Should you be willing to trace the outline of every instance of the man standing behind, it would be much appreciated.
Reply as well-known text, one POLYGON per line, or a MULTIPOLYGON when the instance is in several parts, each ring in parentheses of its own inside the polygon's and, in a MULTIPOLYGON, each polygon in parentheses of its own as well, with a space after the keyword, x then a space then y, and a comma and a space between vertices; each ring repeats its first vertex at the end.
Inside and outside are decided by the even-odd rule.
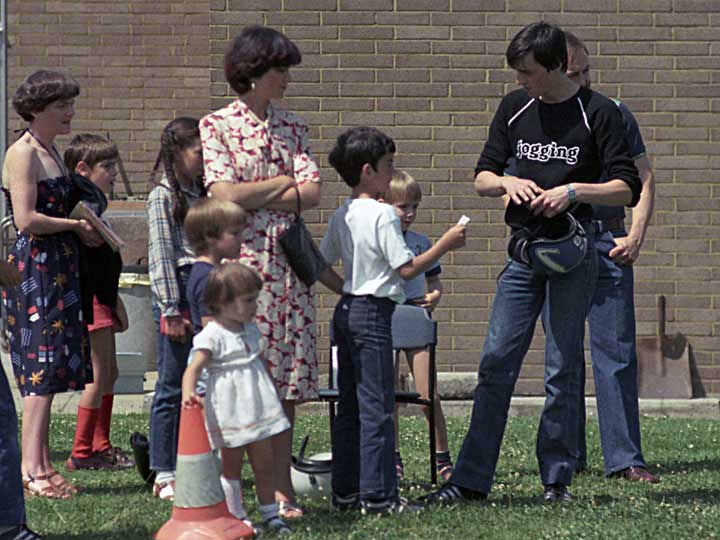
MULTIPOLYGON (((619 474, 628 480, 656 483, 660 480, 647 471, 641 448, 641 439, 639 423, 633 280, 633 263, 637 260, 653 210, 655 188, 653 175, 637 122, 628 107, 620 102, 616 102, 625 123, 625 137, 642 183, 640 199, 633 211, 631 228, 629 234, 625 231, 623 207, 593 205, 593 228, 595 245, 598 255, 598 280, 588 316, 592 363, 605 471, 607 475, 619 474)), ((567 77, 582 87, 590 89, 591 79, 589 53, 582 41, 570 32, 565 32, 568 52, 567 77)), ((581 392, 580 424, 578 441, 580 453, 576 470, 583 470, 587 465, 584 392, 581 392)))
MULTIPOLYGON (((613 102, 567 78, 567 48, 563 30, 542 21, 526 26, 513 38, 506 52, 507 63, 515 70, 517 82, 522 88, 505 95, 494 117, 483 152, 476 167, 475 188, 480 196, 500 197, 508 194, 511 205, 526 205, 532 213, 550 218, 568 210, 585 227, 590 227, 591 204, 636 205, 642 187, 626 145, 621 115, 613 102), (512 157, 516 159, 517 176, 502 176, 507 162, 512 157), (609 180, 601 184, 596 183, 605 171, 609 180)), ((568 491, 577 462, 578 411, 580 404, 580 378, 583 361, 584 323, 595 287, 597 256, 590 236, 585 257, 572 271, 548 274, 512 259, 499 278, 487 335, 481 358, 470 426, 458 456, 455 471, 446 485, 423 498, 428 503, 446 503, 486 497, 492 485, 514 386, 533 335, 537 317, 543 312, 546 323, 545 384, 547 396, 539 427, 536 447, 544 498, 548 502, 573 500, 568 491)))

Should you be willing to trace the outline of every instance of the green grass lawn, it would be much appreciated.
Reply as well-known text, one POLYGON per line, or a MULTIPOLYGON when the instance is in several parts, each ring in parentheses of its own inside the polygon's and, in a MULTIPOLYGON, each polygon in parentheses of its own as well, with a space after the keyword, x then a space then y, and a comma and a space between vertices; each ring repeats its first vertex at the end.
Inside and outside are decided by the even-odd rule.
MULTIPOLYGON (((577 478, 571 489, 578 501, 562 506, 542 504, 534 449, 536 418, 512 418, 507 428, 494 490, 487 502, 465 504, 449 509, 426 509, 417 515, 382 518, 332 513, 328 501, 308 501, 309 515, 293 524, 293 539, 420 539, 424 540, 473 539, 706 539, 720 537, 720 424, 715 420, 642 419, 645 454, 651 470, 663 476, 661 484, 653 486, 603 478, 596 423, 589 426, 589 472, 577 478)), ((68 477, 84 489, 82 494, 64 502, 35 498, 27 502, 29 524, 52 539, 124 540, 150 538, 170 515, 171 505, 152 498, 135 471, 69 473, 68 477)), ((400 431, 407 479, 400 484, 404 496, 412 499, 426 493, 428 479, 425 423, 419 418, 403 417, 400 431)), ((74 415, 55 415, 52 420, 53 459, 62 472, 72 442, 74 415)), ((310 434, 310 453, 329 449, 328 420, 321 416, 301 416, 296 431, 296 446, 304 434, 310 434)), ((113 443, 128 449, 128 434, 136 430, 147 431, 147 415, 116 415, 113 420, 113 443)), ((467 418, 448 418, 452 451, 455 456, 468 423, 467 418)), ((251 518, 260 519, 250 487, 245 497, 251 518)), ((245 485, 251 484, 252 471, 246 466, 245 485)))

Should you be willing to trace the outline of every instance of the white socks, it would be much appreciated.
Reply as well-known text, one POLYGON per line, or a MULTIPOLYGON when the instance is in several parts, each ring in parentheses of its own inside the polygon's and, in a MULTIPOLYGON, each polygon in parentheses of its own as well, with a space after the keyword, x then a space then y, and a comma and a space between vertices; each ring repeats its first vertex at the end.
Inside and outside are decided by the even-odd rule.
POLYGON ((243 505, 242 484, 240 479, 231 480, 221 475, 221 483, 229 512, 238 519, 243 520, 247 519, 247 514, 243 505))

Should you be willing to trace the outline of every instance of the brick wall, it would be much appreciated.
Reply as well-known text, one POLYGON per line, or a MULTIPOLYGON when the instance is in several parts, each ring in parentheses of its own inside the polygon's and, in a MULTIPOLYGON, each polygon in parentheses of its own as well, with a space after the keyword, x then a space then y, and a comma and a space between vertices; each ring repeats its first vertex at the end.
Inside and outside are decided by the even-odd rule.
MULTIPOLYGON (((8 0, 8 96, 11 100, 15 90, 24 77, 40 68, 59 69, 75 77, 82 88, 77 100, 73 132, 109 133, 118 145, 134 192, 147 193, 147 179, 159 149, 160 132, 165 124, 177 115, 201 115, 206 113, 210 105, 208 41, 209 29, 209 0, 134 0, 130 1, 96 0, 73 1, 63 0, 8 0)), ((10 142, 14 140, 12 130, 25 125, 9 105, 10 142)), ((115 190, 121 195, 125 192, 119 177, 115 190)), ((60 147, 64 146, 66 138, 57 140, 60 147)))
MULTIPOLYGON (((302 48, 304 63, 295 69, 285 106, 309 119, 313 148, 323 168, 323 198, 319 210, 307 214, 317 235, 347 190, 327 167, 326 154, 338 133, 352 125, 371 124, 389 132, 399 144, 398 164, 423 182, 424 198, 417 229, 436 237, 464 212, 473 218, 467 247, 443 260, 446 294, 435 317, 441 322, 440 370, 475 371, 486 328, 497 275, 503 265, 505 234, 499 200, 478 198, 472 191, 472 169, 486 137, 488 124, 502 95, 513 87, 513 73, 504 67, 504 52, 510 38, 524 25, 541 17, 576 32, 592 50, 596 90, 624 100, 636 113, 652 159, 658 183, 657 211, 636 270, 638 333, 645 336, 654 332, 656 294, 668 295, 668 331, 686 333, 694 350, 701 392, 720 395, 720 244, 720 153, 720 2, 705 0, 285 0, 242 0, 101 2, 50 2, 10 0, 11 90, 22 75, 41 65, 62 66, 77 76, 90 93, 78 103, 82 129, 111 130, 128 145, 126 160, 143 182, 154 158, 158 129, 176 111, 202 111, 223 106, 231 98, 222 73, 222 56, 229 39, 249 23, 267 24, 286 32, 302 48), (176 51, 171 59, 166 53, 168 46, 176 51)), ((543 336, 538 332, 518 385, 518 393, 541 393, 543 336)), ((334 300, 322 293, 318 300, 323 335, 334 300)))
MULTIPOLYGON (((501 96, 514 86, 512 72, 504 66, 504 52, 510 38, 524 25, 541 17, 576 32, 592 50, 596 90, 624 100, 635 111, 650 151, 658 183, 656 214, 636 272, 638 333, 653 334, 656 320, 655 299, 658 292, 668 295, 669 332, 684 332, 692 344, 705 392, 720 394, 720 299, 718 237, 720 226, 720 112, 720 2, 680 0, 597 0, 593 2, 546 0, 212 0, 211 5, 211 67, 213 107, 224 105, 230 95, 223 79, 221 59, 228 40, 248 23, 266 24, 282 30, 298 44, 304 56, 302 65, 294 69, 286 106, 306 117, 312 127, 313 147, 323 168, 324 190, 320 209, 307 217, 323 225, 348 190, 327 167, 326 155, 338 133, 352 125, 369 124, 385 130, 399 142, 398 164, 422 181, 424 196, 417 229, 436 237, 464 212, 472 217, 467 248, 444 258, 444 278, 447 291, 435 316, 441 322, 440 370, 475 371, 485 334, 497 275, 502 267, 506 233, 498 200, 477 198, 472 191, 472 170, 501 96)), ((539 331, 518 384, 518 393, 541 393, 543 339, 539 331)), ((320 319, 328 321, 334 301, 331 296, 320 296, 320 319)))

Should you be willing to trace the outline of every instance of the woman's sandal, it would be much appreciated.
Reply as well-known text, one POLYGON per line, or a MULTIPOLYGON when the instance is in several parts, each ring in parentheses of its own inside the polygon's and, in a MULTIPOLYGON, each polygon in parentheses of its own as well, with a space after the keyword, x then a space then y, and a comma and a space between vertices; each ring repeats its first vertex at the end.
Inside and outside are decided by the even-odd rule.
POLYGON ((67 499, 71 497, 71 493, 63 492, 56 488, 50 480, 50 476, 46 474, 33 476, 26 472, 22 479, 24 491, 28 496, 34 496, 52 499, 67 499), (42 487, 36 484, 39 482, 47 482, 47 484, 42 487))
POLYGON ((71 496, 76 495, 80 492, 80 489, 76 486, 67 481, 57 470, 55 470, 47 474, 48 481, 59 491, 63 493, 66 493, 71 496), (59 477, 59 481, 53 481, 53 479, 59 477))
POLYGON ((299 519, 305 515, 305 509, 300 506, 296 503, 288 501, 280 501, 278 504, 278 514, 282 519, 289 520, 299 519))
POLYGON ((159 498, 164 501, 174 501, 175 489, 175 480, 171 480, 166 482, 153 484, 153 496, 159 498))
POLYGON ((438 475, 446 482, 448 482, 454 471, 454 468, 452 462, 445 462, 443 463, 438 463, 436 468, 438 475))

